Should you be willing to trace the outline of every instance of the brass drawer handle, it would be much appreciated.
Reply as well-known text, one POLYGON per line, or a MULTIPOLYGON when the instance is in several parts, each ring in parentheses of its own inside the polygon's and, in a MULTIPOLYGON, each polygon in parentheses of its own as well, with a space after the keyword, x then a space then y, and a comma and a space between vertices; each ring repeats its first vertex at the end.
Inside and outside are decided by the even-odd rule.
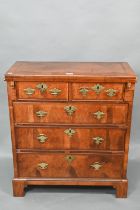
POLYGON ((48 168, 48 164, 44 162, 42 162, 38 164, 37 167, 42 170, 47 169, 48 168))
POLYGON ((69 116, 70 116, 78 109, 76 107, 69 105, 70 106, 65 106, 64 109, 69 116))
POLYGON ((112 97, 115 96, 118 91, 118 90, 113 89, 109 89, 104 92, 106 92, 108 96, 112 97))
POLYGON ((73 129, 69 128, 70 129, 67 129, 63 132, 66 134, 70 137, 71 137, 77 132, 73 129))
POLYGON ((102 143, 104 139, 98 136, 91 139, 93 139, 95 143, 96 144, 98 145, 102 143))
POLYGON ((48 87, 45 83, 40 83, 36 85, 36 89, 37 87, 39 89, 41 93, 45 93, 48 87))
POLYGON ((56 96, 60 94, 61 94, 62 90, 55 88, 50 90, 49 89, 50 94, 56 96))
POLYGON ((36 112, 37 117, 43 117, 47 115, 47 112, 40 110, 36 112))
POLYGON ((31 95, 35 93, 35 89, 30 88, 26 88, 25 90, 24 88, 24 92, 27 94, 25 95, 31 95))
POLYGON ((75 158, 75 156, 71 155, 67 155, 65 158, 68 163, 71 164, 71 163, 75 158))
POLYGON ((105 88, 101 85, 99 84, 97 84, 92 87, 91 88, 97 95, 101 93, 100 92, 105 88))
POLYGON ((91 167, 95 170, 99 170, 103 165, 103 164, 99 162, 95 162, 91 164, 90 167, 91 167))
POLYGON ((80 88, 79 92, 84 96, 86 96, 89 91, 89 89, 87 88, 80 88))
POLYGON ((103 118, 105 114, 105 113, 101 111, 96 111, 98 112, 93 113, 97 120, 98 119, 99 120, 103 118))
POLYGON ((37 140, 41 143, 45 143, 47 141, 48 137, 44 134, 40 134, 37 136, 37 140))

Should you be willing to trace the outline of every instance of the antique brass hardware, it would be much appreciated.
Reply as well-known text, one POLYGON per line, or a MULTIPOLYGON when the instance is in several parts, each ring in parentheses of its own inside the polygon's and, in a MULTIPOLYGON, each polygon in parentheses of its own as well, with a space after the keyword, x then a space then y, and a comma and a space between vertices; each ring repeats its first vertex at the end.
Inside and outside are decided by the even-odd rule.
POLYGON ((48 168, 48 164, 44 162, 40 163, 37 165, 39 169, 43 170, 48 168))
POLYGON ((75 112, 77 108, 73 106, 69 105, 70 106, 65 106, 64 109, 69 116, 70 116, 75 112))
POLYGON ((56 96, 60 94, 61 94, 62 90, 55 88, 48 91, 52 94, 50 95, 55 95, 56 96))
POLYGON ((48 87, 45 83, 40 83, 36 85, 36 89, 37 87, 40 91, 42 93, 46 92, 46 91, 48 87))
POLYGON ((99 84, 97 84, 92 87, 91 88, 94 92, 95 90, 95 92, 97 95, 101 93, 100 92, 105 88, 101 85, 99 84))
POLYGON ((44 134, 40 134, 37 136, 37 140, 38 139, 40 143, 45 143, 47 141, 48 137, 44 134))
POLYGON ((36 112, 36 115, 39 117, 43 117, 47 115, 47 112, 40 110, 36 112))
POLYGON ((89 91, 89 89, 87 88, 80 88, 79 92, 84 96, 86 96, 89 91))
POLYGON ((113 89, 110 89, 106 90, 107 95, 111 97, 115 96, 118 91, 118 90, 113 89))
POLYGON ((105 113, 100 111, 96 111, 98 112, 93 113, 98 120, 102 119, 104 117, 105 113))
POLYGON ((101 144, 104 139, 98 136, 96 137, 93 138, 93 139, 96 145, 97 143, 97 145, 101 144))
POLYGON ((24 88, 24 93, 25 91, 26 95, 30 95, 34 94, 35 90, 35 89, 30 88, 26 88, 25 90, 24 88))
POLYGON ((75 158, 73 155, 67 155, 65 158, 68 163, 70 164, 75 158))
POLYGON ((102 164, 98 162, 95 162, 89 166, 95 169, 93 170, 99 170, 103 165, 102 164))
POLYGON ((69 128, 70 129, 67 129, 63 132, 66 134, 70 137, 71 137, 77 132, 73 129, 69 128))

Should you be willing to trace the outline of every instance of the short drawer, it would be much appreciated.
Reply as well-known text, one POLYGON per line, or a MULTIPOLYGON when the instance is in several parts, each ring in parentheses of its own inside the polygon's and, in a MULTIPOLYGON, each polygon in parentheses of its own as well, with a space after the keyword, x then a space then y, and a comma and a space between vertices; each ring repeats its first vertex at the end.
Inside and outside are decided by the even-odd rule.
POLYGON ((16 83, 17 93, 17 97, 20 99, 38 99, 59 100, 68 100, 68 83, 52 82, 18 82, 16 83))
POLYGON ((69 177, 76 178, 80 177, 80 178, 84 177, 89 178, 87 177, 98 178, 121 178, 122 174, 123 159, 123 155, 117 154, 96 154, 69 154, 67 155, 63 153, 52 153, 48 154, 44 153, 19 153, 17 154, 18 164, 18 173, 19 177, 31 177, 29 178, 36 177, 46 177, 55 178, 60 177, 58 178, 69 177))
POLYGON ((40 102, 30 102, 32 103, 26 102, 14 102, 14 114, 15 122, 18 123, 38 123, 65 124, 74 124, 72 123, 79 124, 124 124, 127 122, 127 118, 128 104, 106 104, 79 102, 68 103, 60 102, 62 103, 40 102))
POLYGON ((71 99, 74 100, 122 100, 123 97, 124 85, 119 83, 73 83, 71 87, 71 99))
POLYGON ((36 128, 22 127, 20 128, 16 128, 15 131, 17 141, 16 144, 18 149, 40 149, 45 150, 43 149, 50 150, 64 150, 62 149, 69 150, 109 150, 124 151, 124 147, 125 137, 126 130, 122 129, 112 128, 107 129, 105 128, 89 128, 69 127, 65 127, 61 128, 55 127, 38 127, 36 128))

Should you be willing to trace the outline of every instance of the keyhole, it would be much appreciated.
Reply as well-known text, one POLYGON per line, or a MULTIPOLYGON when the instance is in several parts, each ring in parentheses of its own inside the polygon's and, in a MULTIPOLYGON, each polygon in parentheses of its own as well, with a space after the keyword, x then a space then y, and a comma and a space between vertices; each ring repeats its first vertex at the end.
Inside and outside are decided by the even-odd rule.
POLYGON ((69 156, 69 160, 73 159, 71 158, 73 157, 69 156))

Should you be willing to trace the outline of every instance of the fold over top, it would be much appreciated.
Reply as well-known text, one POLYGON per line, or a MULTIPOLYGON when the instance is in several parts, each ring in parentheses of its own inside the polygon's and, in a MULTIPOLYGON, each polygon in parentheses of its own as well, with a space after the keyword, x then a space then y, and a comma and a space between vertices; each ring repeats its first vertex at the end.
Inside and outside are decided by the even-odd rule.
POLYGON ((41 80, 58 81, 56 80, 63 81, 75 81, 79 78, 81 82, 86 80, 88 81, 86 82, 91 81, 114 82, 129 82, 127 81, 135 82, 136 80, 136 75, 127 62, 34 62, 18 61, 6 72, 5 76, 5 80, 9 81, 13 80, 18 81, 37 81, 41 80))

